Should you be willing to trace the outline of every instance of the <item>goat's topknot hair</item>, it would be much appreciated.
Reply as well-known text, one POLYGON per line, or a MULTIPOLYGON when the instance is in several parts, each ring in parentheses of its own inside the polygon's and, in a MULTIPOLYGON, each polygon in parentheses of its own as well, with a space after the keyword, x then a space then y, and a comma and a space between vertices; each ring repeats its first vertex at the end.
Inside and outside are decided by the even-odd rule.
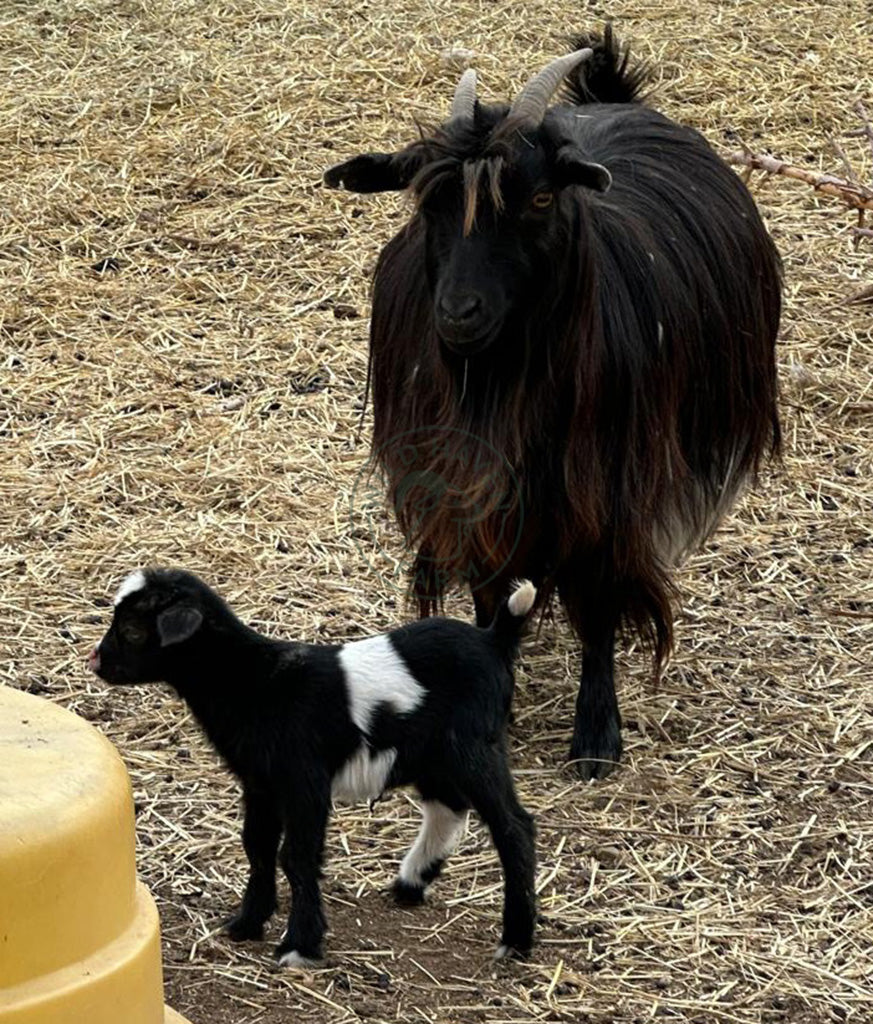
POLYGON ((614 35, 612 24, 607 23, 602 34, 595 32, 585 33, 573 38, 571 42, 572 51, 588 47, 594 50, 591 58, 581 63, 564 81, 561 87, 561 95, 564 100, 574 105, 582 105, 594 103, 622 103, 639 102, 644 99, 643 90, 651 81, 650 67, 641 62, 630 63, 630 46, 623 46, 614 35))

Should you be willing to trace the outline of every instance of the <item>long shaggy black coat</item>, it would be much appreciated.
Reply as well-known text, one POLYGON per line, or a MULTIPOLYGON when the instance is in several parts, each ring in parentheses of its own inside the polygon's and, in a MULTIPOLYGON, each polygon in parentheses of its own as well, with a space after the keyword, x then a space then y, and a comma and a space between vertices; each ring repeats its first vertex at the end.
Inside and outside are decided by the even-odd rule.
POLYGON ((661 663, 672 644, 671 569, 681 556, 704 540, 765 456, 779 449, 775 344, 780 315, 781 274, 778 255, 745 186, 698 132, 670 120, 638 99, 646 77, 608 33, 576 41, 595 48, 595 58, 566 81, 564 102, 549 110, 537 134, 525 136, 502 106, 477 106, 473 123, 452 122, 391 158, 400 184, 407 177, 418 204, 413 217, 382 251, 374 279, 370 366, 374 405, 373 447, 387 475, 391 497, 407 542, 418 553, 412 585, 426 614, 453 580, 471 583, 481 621, 487 621, 511 576, 530 576, 545 594, 555 590, 591 656, 587 674, 610 676, 581 695, 574 756, 616 757, 621 740, 598 741, 596 732, 616 732, 618 716, 612 689, 612 635, 621 624, 639 631, 661 663), (446 347, 437 329, 433 296, 452 244, 445 232, 451 180, 464 194, 454 207, 455 239, 491 238, 487 257, 467 275, 513 274, 513 301, 499 334, 484 351, 468 358, 446 347), (550 174, 556 139, 571 140, 586 159, 608 169, 612 185, 605 193, 580 186, 557 189, 549 221, 532 230, 521 193, 525 183, 550 174), (419 445, 415 472, 445 481, 444 497, 422 510, 421 494, 410 486, 410 452, 391 440, 424 429, 442 438, 438 446, 419 445), (467 528, 459 545, 458 522, 465 502, 467 528), (510 239, 506 224, 516 210, 517 230, 510 239))

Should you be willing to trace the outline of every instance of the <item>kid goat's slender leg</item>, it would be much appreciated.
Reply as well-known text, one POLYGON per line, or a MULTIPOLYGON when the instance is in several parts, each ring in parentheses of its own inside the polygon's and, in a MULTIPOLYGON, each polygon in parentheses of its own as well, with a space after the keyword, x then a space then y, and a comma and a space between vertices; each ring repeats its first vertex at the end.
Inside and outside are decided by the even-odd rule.
POLYGON ((292 890, 292 904, 286 931, 274 952, 282 966, 303 966, 320 960, 325 926, 319 884, 325 834, 329 811, 329 783, 319 787, 317 793, 311 779, 307 779, 306 784, 310 789, 303 800, 296 800, 286 806, 285 835, 280 852, 280 861, 292 890))
POLYGON ((504 871, 505 890, 501 944, 497 952, 498 957, 528 952, 532 944, 535 922, 535 830, 533 818, 518 802, 504 751, 491 747, 482 764, 471 765, 467 790, 472 804, 490 830, 504 871))
POLYGON ((243 844, 250 866, 249 877, 242 903, 238 912, 225 923, 225 931, 233 941, 262 938, 264 924, 276 909, 276 861, 281 833, 281 821, 273 801, 266 795, 246 786, 244 790, 244 808, 243 844))

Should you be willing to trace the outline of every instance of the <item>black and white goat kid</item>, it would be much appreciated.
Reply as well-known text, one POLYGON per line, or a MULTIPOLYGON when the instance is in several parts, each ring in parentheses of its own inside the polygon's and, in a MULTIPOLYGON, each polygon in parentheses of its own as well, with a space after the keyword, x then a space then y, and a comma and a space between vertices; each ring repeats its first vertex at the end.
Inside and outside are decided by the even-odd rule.
POLYGON ((90 657, 90 667, 107 683, 119 685, 167 681, 184 700, 243 787, 245 813, 242 839, 251 869, 241 908, 225 925, 234 940, 262 938, 264 925, 276 908, 276 854, 293 890, 288 926, 275 954, 283 966, 302 965, 321 957, 325 922, 318 886, 331 798, 358 801, 377 799, 388 788, 414 784, 424 803, 420 834, 403 861, 394 884, 394 896, 402 903, 419 903, 464 829, 468 809, 475 808, 490 830, 504 870, 505 890, 502 937, 498 956, 529 950, 535 922, 533 818, 518 803, 507 760, 504 732, 513 693, 512 666, 524 622, 537 594, 531 582, 518 583, 486 629, 441 617, 419 621, 387 633, 335 647, 271 640, 244 625, 215 592, 193 575, 182 570, 152 569, 132 573, 118 589, 111 626, 90 657))

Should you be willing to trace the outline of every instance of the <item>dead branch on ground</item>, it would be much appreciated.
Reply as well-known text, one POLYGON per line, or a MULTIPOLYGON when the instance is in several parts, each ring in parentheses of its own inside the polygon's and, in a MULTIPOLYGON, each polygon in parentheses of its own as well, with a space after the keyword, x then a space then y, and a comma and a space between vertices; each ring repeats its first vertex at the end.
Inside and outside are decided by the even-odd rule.
POLYGON ((873 188, 830 174, 821 174, 795 166, 770 155, 743 151, 730 153, 726 158, 728 163, 765 171, 769 174, 780 175, 805 182, 821 193, 841 199, 848 206, 861 210, 873 210, 873 188))

